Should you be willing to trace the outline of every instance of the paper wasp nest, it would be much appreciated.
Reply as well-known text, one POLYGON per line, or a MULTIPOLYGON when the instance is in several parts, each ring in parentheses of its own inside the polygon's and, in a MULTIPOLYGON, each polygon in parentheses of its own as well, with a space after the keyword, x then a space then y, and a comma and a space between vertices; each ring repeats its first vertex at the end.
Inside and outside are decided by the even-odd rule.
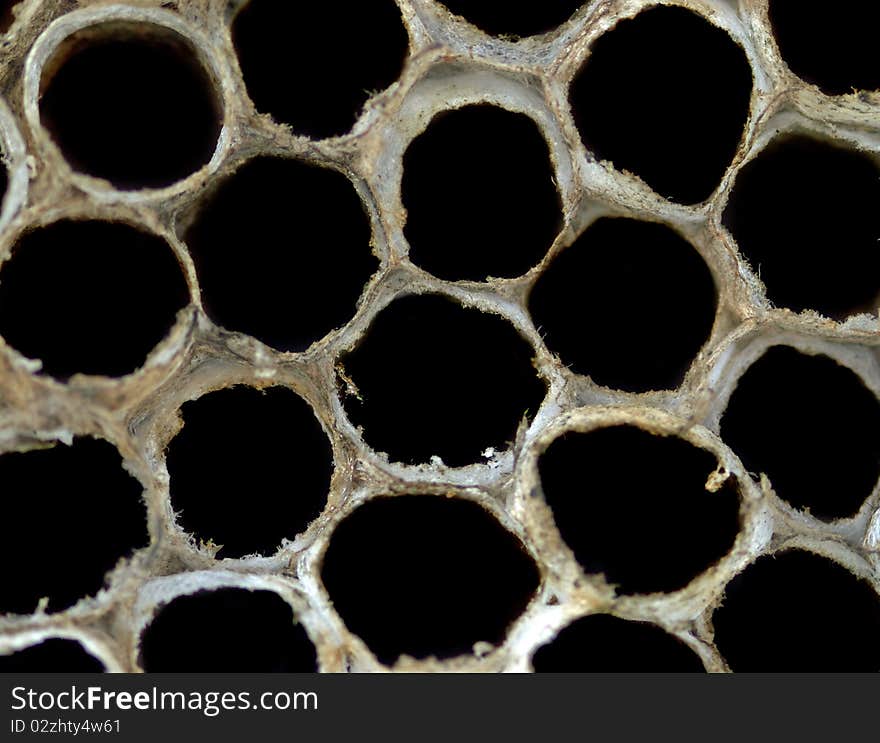
POLYGON ((6 178, 0 225, 0 492, 3 504, 0 669, 435 671, 622 670, 880 670, 880 248, 880 93, 870 33, 879 18, 869 1, 817 11, 796 0, 606 0, 505 4, 405 0, 313 5, 256 0, 26 1, 7 5, 0 61, 0 134, 6 178), (815 27, 837 51, 816 52, 815 27))

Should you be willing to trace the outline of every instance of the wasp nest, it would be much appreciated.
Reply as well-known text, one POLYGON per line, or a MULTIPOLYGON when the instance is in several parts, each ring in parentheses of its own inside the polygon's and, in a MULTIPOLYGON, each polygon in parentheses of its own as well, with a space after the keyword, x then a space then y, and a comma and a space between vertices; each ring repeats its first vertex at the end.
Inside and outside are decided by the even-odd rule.
POLYGON ((212 0, 25 0, 8 6, 0 60, 0 130, 5 176, 0 231, 0 493, 3 503, 0 665, 2 669, 435 671, 622 670, 880 670, 880 328, 878 324, 880 96, 873 37, 879 11, 866 0, 844 10, 789 0, 566 0, 526 4, 386 0, 342 5, 212 0), (817 52, 816 34, 840 46, 834 55, 817 52))

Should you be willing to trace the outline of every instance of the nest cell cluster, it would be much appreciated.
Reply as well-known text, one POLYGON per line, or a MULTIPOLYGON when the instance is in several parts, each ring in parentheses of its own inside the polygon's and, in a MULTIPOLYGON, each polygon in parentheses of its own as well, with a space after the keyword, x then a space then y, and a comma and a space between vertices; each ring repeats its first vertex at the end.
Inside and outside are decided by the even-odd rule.
POLYGON ((408 0, 305 4, 252 0, 24 0, 4 3, 0 49, 0 145, 4 163, 0 217, 0 671, 879 671, 880 653, 880 78, 873 36, 880 14, 873 0, 836 4, 778 0, 569 0, 527 3, 408 0))

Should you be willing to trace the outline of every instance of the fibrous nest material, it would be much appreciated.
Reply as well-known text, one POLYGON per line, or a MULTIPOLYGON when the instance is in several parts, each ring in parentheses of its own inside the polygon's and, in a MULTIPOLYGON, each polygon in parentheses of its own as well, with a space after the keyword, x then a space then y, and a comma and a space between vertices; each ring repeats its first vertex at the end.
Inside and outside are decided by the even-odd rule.
POLYGON ((0 219, 0 493, 3 504, 0 667, 110 670, 526 671, 531 670, 880 670, 880 255, 876 210, 880 99, 855 36, 835 65, 799 52, 797 31, 813 21, 808 3, 759 0, 602 0, 532 4, 533 8, 396 0, 322 10, 266 0, 150 2, 26 0, 13 5, 0 55, 0 139, 7 178, 0 219))

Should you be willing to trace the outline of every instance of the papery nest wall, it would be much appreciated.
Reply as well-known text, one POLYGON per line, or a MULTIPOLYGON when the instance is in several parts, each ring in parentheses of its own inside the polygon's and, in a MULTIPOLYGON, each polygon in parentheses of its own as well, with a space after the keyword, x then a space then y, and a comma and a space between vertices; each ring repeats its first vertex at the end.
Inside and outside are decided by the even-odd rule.
POLYGON ((435 0, 387 0, 346 9, 255 1, 104 2, 26 1, 16 4, 0 55, 0 138, 6 175, 0 230, 0 491, 3 503, 0 669, 426 671, 633 670, 880 670, 880 258, 875 211, 880 100, 861 64, 859 41, 833 70, 799 54, 797 33, 814 21, 780 0, 613 0, 548 4, 464 17, 435 0))

